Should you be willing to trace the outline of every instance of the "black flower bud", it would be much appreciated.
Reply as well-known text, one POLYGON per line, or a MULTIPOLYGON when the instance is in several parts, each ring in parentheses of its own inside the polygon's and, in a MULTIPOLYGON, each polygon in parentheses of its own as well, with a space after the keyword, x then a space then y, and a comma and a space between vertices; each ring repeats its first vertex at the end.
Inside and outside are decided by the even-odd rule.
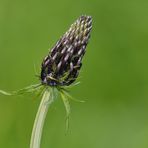
POLYGON ((92 20, 91 16, 82 16, 76 20, 71 26, 69 30, 65 33, 51 50, 48 56, 44 58, 42 65, 41 72, 41 78, 42 84, 50 85, 51 86, 55 86, 59 85, 60 86, 69 85, 75 81, 78 76, 80 68, 81 68, 82 64, 82 59, 85 53, 86 47, 88 43, 89 37, 90 39, 90 33, 92 26, 92 20))

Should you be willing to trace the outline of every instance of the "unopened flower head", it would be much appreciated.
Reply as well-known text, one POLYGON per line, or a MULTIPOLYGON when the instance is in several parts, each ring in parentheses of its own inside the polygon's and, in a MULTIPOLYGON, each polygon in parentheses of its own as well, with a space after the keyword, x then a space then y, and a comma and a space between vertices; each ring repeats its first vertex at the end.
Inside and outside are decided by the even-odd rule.
POLYGON ((86 49, 90 36, 90 34, 92 26, 92 20, 91 16, 81 16, 72 24, 69 30, 65 33, 51 50, 49 54, 44 59, 42 63, 41 74, 41 78, 42 84, 44 84, 52 86, 60 86, 69 85, 75 81, 78 76, 80 68, 81 68, 82 64, 82 59, 85 53, 86 49))

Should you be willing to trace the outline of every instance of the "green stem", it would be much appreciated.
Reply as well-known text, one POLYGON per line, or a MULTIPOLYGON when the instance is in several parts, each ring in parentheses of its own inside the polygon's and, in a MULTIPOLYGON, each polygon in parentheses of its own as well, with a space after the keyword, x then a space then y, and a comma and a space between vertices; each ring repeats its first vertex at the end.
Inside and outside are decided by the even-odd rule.
POLYGON ((32 132, 30 144, 30 148, 40 148, 41 139, 42 135, 43 128, 45 120, 48 110, 48 109, 50 105, 53 101, 54 97, 53 99, 53 95, 51 91, 52 91, 52 88, 46 88, 46 89, 43 94, 41 102, 38 109, 34 123, 33 129, 32 132))

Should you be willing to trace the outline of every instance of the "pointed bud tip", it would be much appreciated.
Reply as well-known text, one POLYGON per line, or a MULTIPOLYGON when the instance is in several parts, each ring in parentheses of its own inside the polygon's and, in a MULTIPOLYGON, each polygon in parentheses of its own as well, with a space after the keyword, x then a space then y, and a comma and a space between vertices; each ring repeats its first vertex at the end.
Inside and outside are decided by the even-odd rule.
POLYGON ((92 16, 88 15, 82 15, 81 14, 80 19, 84 20, 88 20, 87 19, 91 21, 92 21, 92 16))

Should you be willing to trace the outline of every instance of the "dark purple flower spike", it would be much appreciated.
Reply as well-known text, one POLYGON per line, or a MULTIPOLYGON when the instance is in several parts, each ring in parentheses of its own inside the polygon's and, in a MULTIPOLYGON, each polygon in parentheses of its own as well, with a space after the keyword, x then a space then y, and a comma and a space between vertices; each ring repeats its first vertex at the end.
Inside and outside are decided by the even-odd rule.
POLYGON ((48 85, 51 86, 63 86, 67 85, 67 86, 74 82, 78 76, 80 68, 81 68, 82 64, 82 59, 85 53, 86 49, 90 36, 90 34, 92 26, 92 20, 91 16, 81 16, 72 24, 69 30, 65 33, 51 50, 48 55, 44 59, 42 63, 41 74, 41 78, 42 84, 48 85))

